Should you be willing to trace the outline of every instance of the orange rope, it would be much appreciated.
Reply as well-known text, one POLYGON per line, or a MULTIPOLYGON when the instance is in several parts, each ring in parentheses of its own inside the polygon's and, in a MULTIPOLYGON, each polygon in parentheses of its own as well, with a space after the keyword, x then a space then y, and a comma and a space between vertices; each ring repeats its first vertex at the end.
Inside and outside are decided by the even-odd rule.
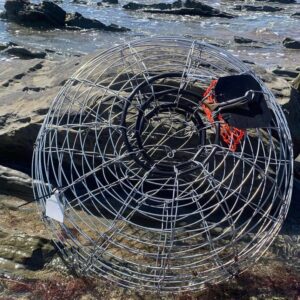
MULTIPOLYGON (((220 134, 224 142, 228 145, 230 150, 234 152, 235 152, 238 145, 240 143, 244 136, 245 132, 244 130, 233 127, 226 123, 221 114, 218 115, 218 121, 219 119, 221 125, 220 128, 220 134)), ((211 104, 216 103, 215 96, 213 91, 217 83, 217 80, 212 80, 212 81, 209 86, 205 92, 202 98, 206 98, 204 104, 203 102, 201 106, 209 122, 212 124, 215 122, 213 118, 213 116, 212 112, 209 108, 205 103, 211 104)))

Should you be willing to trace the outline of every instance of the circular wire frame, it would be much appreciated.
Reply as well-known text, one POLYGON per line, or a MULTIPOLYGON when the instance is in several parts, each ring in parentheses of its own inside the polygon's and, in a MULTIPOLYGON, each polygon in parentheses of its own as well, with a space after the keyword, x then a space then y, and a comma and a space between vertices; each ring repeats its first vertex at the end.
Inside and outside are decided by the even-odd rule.
POLYGON ((202 42, 181 38, 164 37, 144 39, 112 48, 98 55, 79 69, 66 83, 54 101, 42 126, 35 145, 33 162, 34 194, 39 204, 43 219, 53 235, 54 240, 68 263, 81 274, 95 276, 100 275, 125 287, 166 292, 174 292, 205 289, 206 285, 220 282, 245 270, 260 258, 275 238, 286 216, 291 199, 293 160, 291 136, 283 113, 272 94, 256 75, 237 59, 225 51, 202 42), (228 145, 218 138, 219 119, 211 123, 201 108, 204 93, 212 81, 221 77, 240 74, 251 74, 260 84, 272 117, 268 127, 247 129, 236 150, 232 151, 228 145), (64 221, 60 222, 46 216, 46 201, 55 193, 63 207, 64 221))

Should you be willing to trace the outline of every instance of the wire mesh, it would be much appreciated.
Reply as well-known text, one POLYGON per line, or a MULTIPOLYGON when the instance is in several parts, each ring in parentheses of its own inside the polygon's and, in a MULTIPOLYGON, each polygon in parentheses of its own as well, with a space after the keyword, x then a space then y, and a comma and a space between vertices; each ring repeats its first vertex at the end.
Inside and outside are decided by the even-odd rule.
POLYGON ((165 37, 144 39, 112 48, 100 54, 80 68, 66 83, 54 101, 42 126, 35 145, 33 164, 34 194, 39 203, 43 219, 53 234, 54 240, 69 264, 81 274, 104 277, 126 287, 169 292, 204 289, 208 283, 216 283, 240 273, 257 261, 272 242, 278 232, 287 213, 291 197, 293 160, 291 137, 283 113, 272 94, 255 74, 237 59, 223 50, 202 42, 179 38, 165 37), (209 121, 201 106, 204 100, 203 95, 212 81, 225 75, 251 74, 259 83, 272 116, 271 124, 262 128, 248 128, 235 151, 218 138, 217 129, 221 120, 209 121), (45 214, 47 199, 56 192, 64 211, 64 221, 59 223, 45 214))

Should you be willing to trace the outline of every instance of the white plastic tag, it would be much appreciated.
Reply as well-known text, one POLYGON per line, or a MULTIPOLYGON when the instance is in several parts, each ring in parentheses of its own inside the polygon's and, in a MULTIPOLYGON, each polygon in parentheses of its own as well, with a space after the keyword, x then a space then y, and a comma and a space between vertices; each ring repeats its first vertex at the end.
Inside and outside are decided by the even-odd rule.
POLYGON ((51 218, 61 223, 65 222, 64 221, 64 210, 63 206, 60 201, 58 193, 54 193, 51 197, 46 200, 46 216, 51 218))

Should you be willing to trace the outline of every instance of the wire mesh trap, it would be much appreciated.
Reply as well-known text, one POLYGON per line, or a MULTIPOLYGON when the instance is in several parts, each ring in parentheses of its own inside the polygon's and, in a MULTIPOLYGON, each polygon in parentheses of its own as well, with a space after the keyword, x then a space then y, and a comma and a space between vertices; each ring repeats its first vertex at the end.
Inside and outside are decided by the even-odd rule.
POLYGON ((35 197, 39 202, 43 219, 53 234, 54 239, 68 263, 82 274, 94 276, 100 275, 123 286, 139 289, 172 292, 204 289, 207 283, 213 284, 240 273, 256 261, 266 250, 277 234, 287 213, 291 197, 293 160, 291 137, 285 118, 273 95, 245 65, 225 51, 198 41, 176 38, 150 38, 115 47, 100 54, 80 68, 67 82, 54 101, 38 135, 34 152, 33 171, 35 197))

